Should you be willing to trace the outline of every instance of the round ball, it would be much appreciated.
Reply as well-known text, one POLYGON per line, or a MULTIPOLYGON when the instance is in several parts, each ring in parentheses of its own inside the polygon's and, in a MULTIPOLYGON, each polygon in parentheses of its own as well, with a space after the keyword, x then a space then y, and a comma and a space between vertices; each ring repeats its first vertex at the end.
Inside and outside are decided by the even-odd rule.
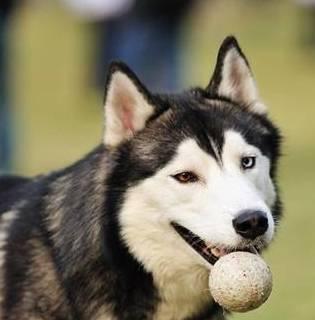
POLYGON ((209 280, 209 286, 213 299, 226 310, 237 312, 246 312, 257 308, 267 300, 272 290, 272 275, 268 266, 262 258, 258 255, 247 252, 233 252, 222 257, 216 262, 211 270, 209 280))

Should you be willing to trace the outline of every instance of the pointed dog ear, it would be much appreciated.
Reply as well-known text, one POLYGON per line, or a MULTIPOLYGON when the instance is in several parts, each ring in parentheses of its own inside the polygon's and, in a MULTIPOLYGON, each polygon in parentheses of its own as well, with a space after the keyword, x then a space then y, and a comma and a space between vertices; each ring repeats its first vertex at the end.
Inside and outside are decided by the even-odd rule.
POLYGON ((147 121, 154 112, 154 108, 151 102, 150 94, 146 88, 141 83, 134 73, 124 64, 120 62, 113 62, 110 66, 107 81, 104 101, 105 117, 105 123, 104 144, 111 147, 114 147, 126 140, 131 138, 136 132, 142 130, 145 126, 147 121))
POLYGON ((241 50, 236 39, 232 36, 228 36, 223 42, 219 50, 216 66, 211 80, 206 89, 210 94, 226 97, 242 105, 245 105, 250 111, 261 114, 266 114, 266 107, 260 100, 257 87, 249 66, 247 59, 241 50))

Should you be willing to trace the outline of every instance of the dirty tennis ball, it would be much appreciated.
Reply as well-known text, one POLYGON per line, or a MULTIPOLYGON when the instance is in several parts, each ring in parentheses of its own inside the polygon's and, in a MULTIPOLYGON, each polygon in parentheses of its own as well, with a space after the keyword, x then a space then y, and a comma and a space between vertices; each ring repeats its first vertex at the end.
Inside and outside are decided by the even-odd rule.
POLYGON ((272 275, 268 266, 262 258, 258 255, 247 252, 239 252, 241 251, 228 254, 220 258, 214 265, 210 273, 209 280, 209 286, 213 299, 226 310, 234 312, 246 312, 257 308, 267 300, 272 290, 272 275))

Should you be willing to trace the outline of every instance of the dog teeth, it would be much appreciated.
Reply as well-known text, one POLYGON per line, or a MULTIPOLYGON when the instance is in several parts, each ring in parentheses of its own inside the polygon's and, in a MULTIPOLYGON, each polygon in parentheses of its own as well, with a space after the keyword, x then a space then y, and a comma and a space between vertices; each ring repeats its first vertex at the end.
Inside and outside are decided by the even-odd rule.
MULTIPOLYGON (((207 244, 207 247, 204 248, 203 251, 208 254, 210 253, 216 257, 219 258, 225 255, 226 255, 232 251, 230 249, 230 251, 226 249, 222 248, 214 247, 210 247, 210 244, 207 244)), ((248 251, 254 254, 259 254, 259 253, 255 247, 251 245, 251 246, 248 247, 247 250, 248 251)), ((242 251, 241 248, 240 251, 242 251)))
POLYGON ((217 257, 219 257, 220 251, 218 248, 213 248, 210 250, 213 255, 217 257))
POLYGON ((227 254, 227 251, 224 249, 217 248, 213 248, 210 250, 213 255, 217 257, 221 257, 227 254))

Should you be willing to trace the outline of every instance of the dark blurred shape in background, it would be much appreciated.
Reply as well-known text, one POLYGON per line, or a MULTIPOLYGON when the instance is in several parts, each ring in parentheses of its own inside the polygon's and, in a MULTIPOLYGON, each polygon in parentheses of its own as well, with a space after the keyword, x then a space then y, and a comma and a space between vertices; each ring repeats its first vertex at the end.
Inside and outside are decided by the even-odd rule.
POLYGON ((1 0, 0 7, 0 172, 8 172, 11 168, 13 159, 12 155, 13 149, 13 132, 12 107, 10 97, 10 92, 8 86, 8 64, 7 60, 9 55, 8 48, 8 31, 10 20, 9 19, 16 4, 16 0, 1 0))
POLYGON ((97 49, 95 63, 95 74, 97 87, 103 88, 105 72, 109 63, 114 60, 121 60, 127 63, 139 76, 149 88, 155 91, 176 91, 180 86, 180 67, 179 36, 183 20, 193 1, 189 0, 118 0, 102 0, 85 0, 85 2, 73 0, 66 0, 70 8, 83 19, 94 24, 94 30, 98 33, 95 38, 97 49))
POLYGON ((111 60, 118 59, 125 61, 139 76, 149 88, 155 91, 176 91, 180 86, 180 66, 179 37, 180 27, 186 12, 191 4, 191 0, 162 1, 156 0, 150 1, 142 0, 138 0, 128 12, 118 17, 103 22, 100 40, 100 53, 96 70, 99 79, 98 83, 102 86, 104 82, 104 71, 111 60))

